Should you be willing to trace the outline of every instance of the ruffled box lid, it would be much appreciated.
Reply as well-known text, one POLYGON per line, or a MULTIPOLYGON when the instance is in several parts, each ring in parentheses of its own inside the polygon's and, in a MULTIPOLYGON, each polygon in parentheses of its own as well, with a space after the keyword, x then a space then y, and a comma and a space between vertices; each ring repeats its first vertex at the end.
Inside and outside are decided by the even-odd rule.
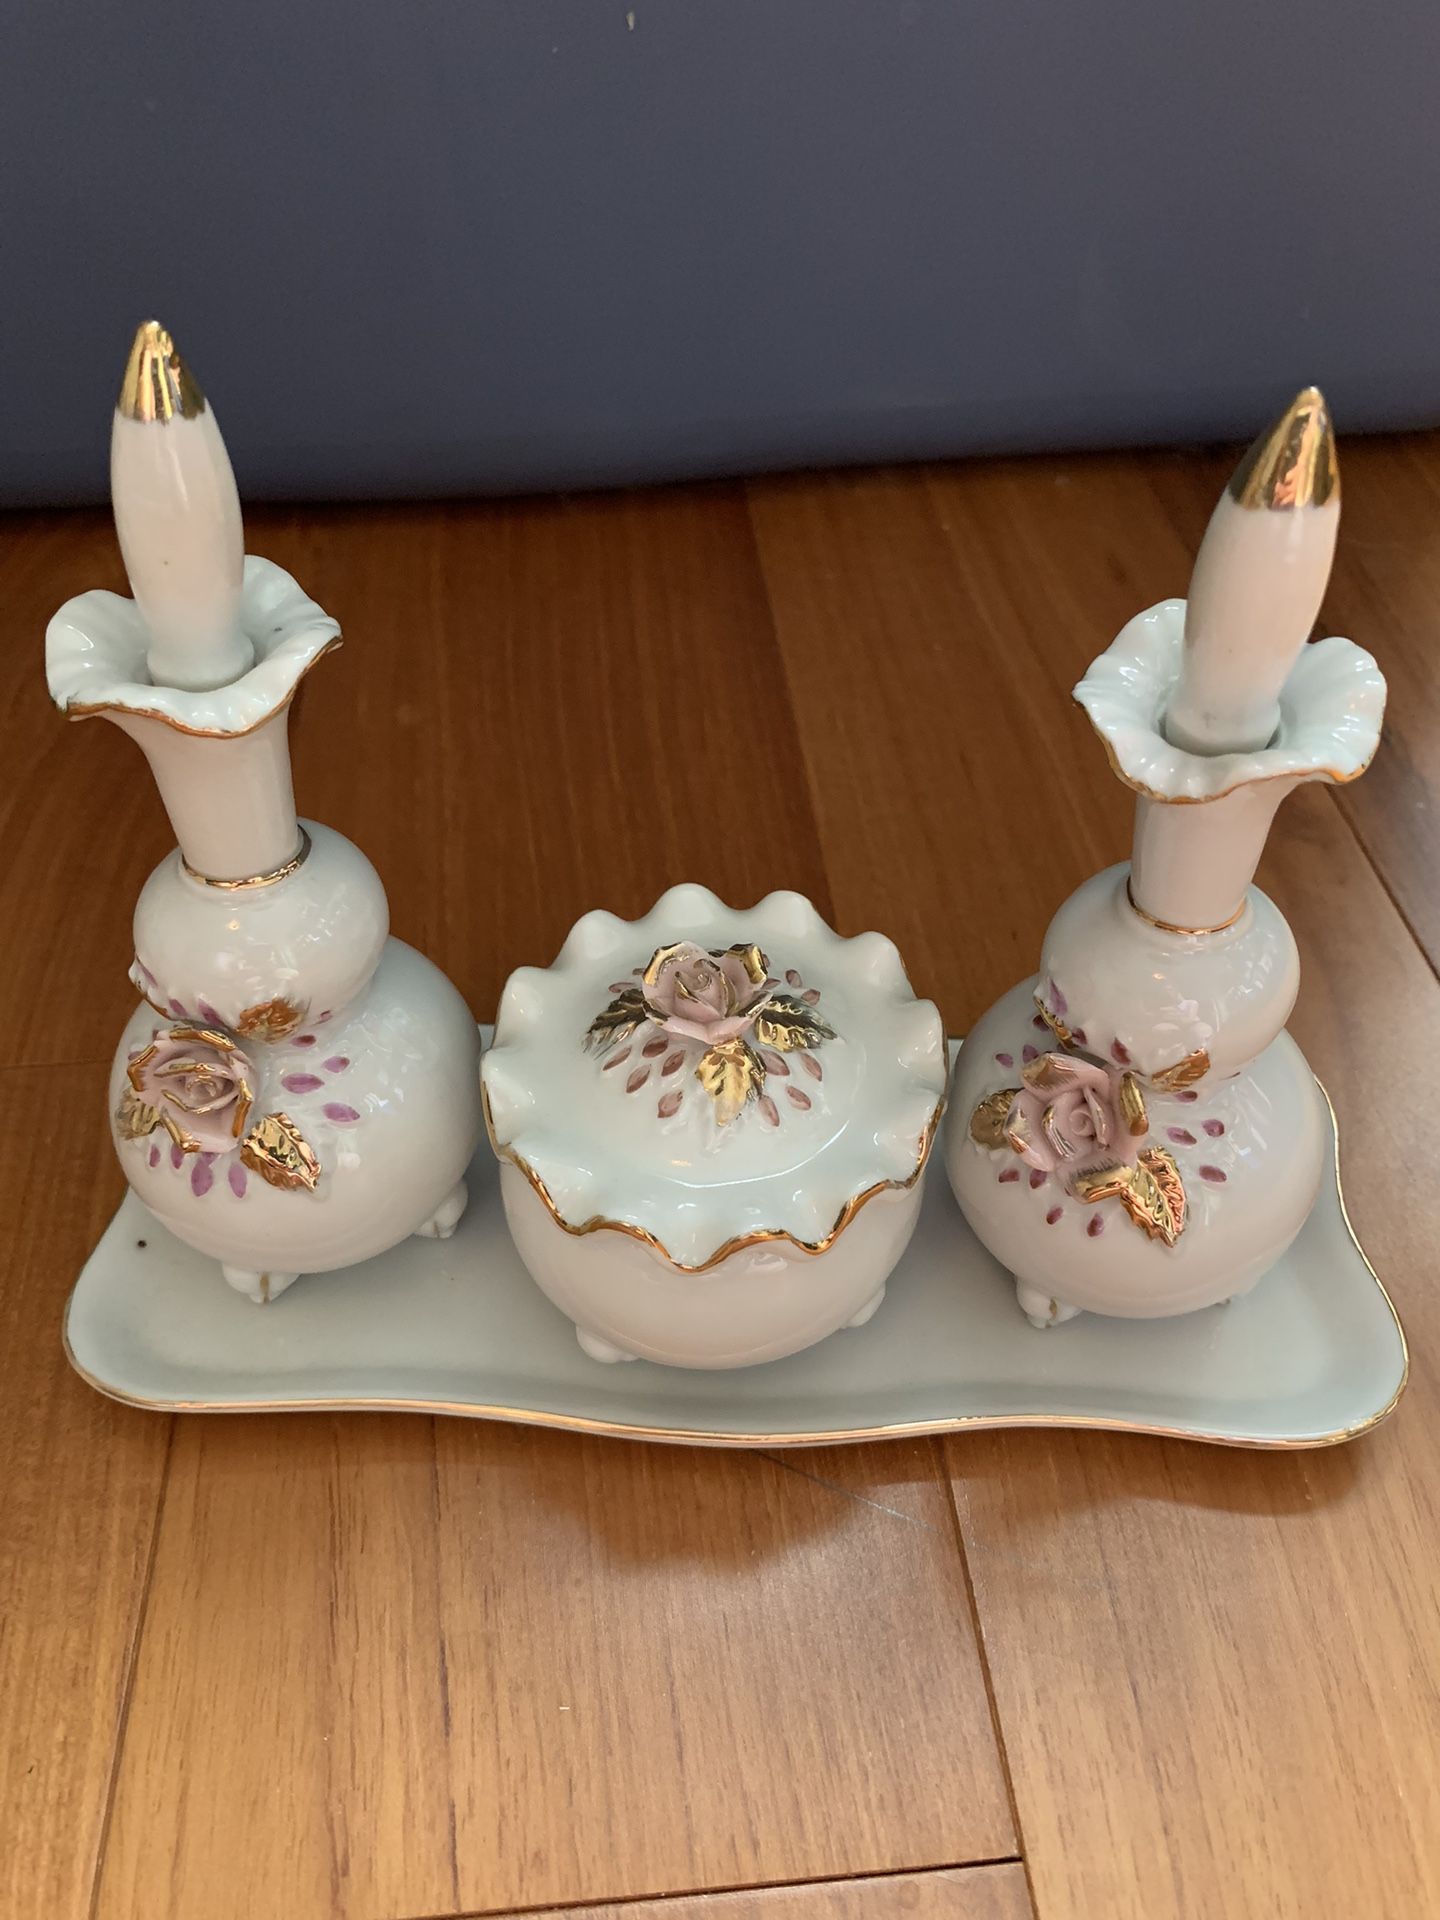
POLYGON ((843 939, 795 892, 774 892, 746 911, 731 909, 703 887, 684 884, 668 891, 644 918, 629 923, 601 910, 580 919, 551 968, 519 968, 509 979, 482 1074, 494 1148, 524 1173, 560 1227, 575 1234, 604 1229, 629 1232, 677 1267, 702 1271, 741 1247, 772 1239, 823 1252, 872 1196, 915 1183, 923 1169, 943 1105, 947 1063, 942 1021, 933 1003, 916 999, 894 943, 876 932, 843 939))

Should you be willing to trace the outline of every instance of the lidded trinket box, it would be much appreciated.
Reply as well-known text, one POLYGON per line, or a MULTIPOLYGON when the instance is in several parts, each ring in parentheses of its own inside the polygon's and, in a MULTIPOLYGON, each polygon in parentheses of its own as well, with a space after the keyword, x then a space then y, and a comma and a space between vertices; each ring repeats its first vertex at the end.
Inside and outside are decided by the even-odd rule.
POLYGON ((735 1367, 777 1359, 868 1319, 882 1303, 887 1279, 910 1238, 944 1098, 947 1052, 937 1008, 915 997, 894 944, 876 932, 842 939, 801 895, 777 891, 742 913, 699 886, 676 886, 636 923, 597 910, 577 922, 554 965, 512 973, 481 1073, 509 1228, 524 1264, 543 1291, 574 1321, 581 1346, 596 1360, 647 1359, 688 1368, 735 1367))
POLYGON ((1257 1283, 1296 1238, 1317 1197, 1330 1136, 1323 1095, 1286 1025, 1300 983, 1297 944, 1279 908, 1251 882, 1279 803, 1303 781, 1347 782, 1363 773, 1379 743, 1386 683, 1372 656, 1342 637, 1305 644, 1327 581, 1338 527, 1339 485, 1333 434, 1322 396, 1308 388, 1249 452, 1214 512, 1194 572, 1189 600, 1165 601, 1134 618, 1075 688, 1118 777, 1137 792, 1133 860, 1093 877, 1059 908, 1044 938, 1039 975, 1015 987, 976 1025, 958 1059, 945 1160, 967 1222, 1015 1278, 1020 1306, 1042 1328, 1084 1311, 1130 1317, 1174 1316, 1236 1297, 1257 1283))

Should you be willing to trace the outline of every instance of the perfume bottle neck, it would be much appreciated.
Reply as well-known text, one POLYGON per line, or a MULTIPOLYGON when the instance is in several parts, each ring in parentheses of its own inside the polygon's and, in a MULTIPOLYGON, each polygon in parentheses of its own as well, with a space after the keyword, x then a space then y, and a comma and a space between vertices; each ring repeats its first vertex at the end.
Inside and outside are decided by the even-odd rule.
POLYGON ((1143 915, 1164 928, 1200 934, 1230 925, 1241 912, 1278 806, 1296 782, 1279 776, 1239 787, 1213 801, 1185 803, 1158 801, 1142 796, 1137 802, 1130 883, 1131 904, 1143 915))
POLYGON ((146 755, 186 864, 204 878, 230 882, 274 872, 295 857, 303 843, 295 812, 288 742, 288 712, 283 710, 251 732, 235 736, 186 734, 160 720, 113 710, 108 716, 138 743, 146 755))

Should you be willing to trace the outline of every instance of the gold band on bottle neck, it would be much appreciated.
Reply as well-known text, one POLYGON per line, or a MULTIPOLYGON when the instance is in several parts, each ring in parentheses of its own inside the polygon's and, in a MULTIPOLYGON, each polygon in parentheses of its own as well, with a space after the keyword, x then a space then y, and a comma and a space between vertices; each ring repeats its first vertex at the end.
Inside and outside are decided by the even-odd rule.
POLYGON ((308 834, 302 826, 300 848, 289 860, 274 869, 255 875, 236 878, 217 878, 206 875, 195 868, 181 854, 181 864, 188 876, 202 885, 223 892, 229 892, 266 887, 287 878, 303 865, 310 854, 312 843, 308 834))
POLYGON ((1235 925, 1245 911, 1246 901, 1243 897, 1235 912, 1225 920, 1217 924, 1205 926, 1189 926, 1168 922, 1153 915, 1139 905, 1134 896, 1131 884, 1127 878, 1126 887, 1127 901, 1132 911, 1145 922, 1156 929, 1167 933, 1191 936, 1201 936, 1221 932, 1235 925))

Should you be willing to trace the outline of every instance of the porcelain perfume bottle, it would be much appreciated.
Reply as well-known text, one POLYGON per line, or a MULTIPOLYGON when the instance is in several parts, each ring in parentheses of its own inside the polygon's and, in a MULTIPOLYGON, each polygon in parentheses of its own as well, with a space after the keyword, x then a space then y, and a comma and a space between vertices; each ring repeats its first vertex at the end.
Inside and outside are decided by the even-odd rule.
POLYGON ((288 707, 302 675, 340 641, 338 625, 277 566, 243 552, 240 503, 214 415, 162 328, 141 327, 126 371, 112 437, 112 500, 133 600, 96 590, 65 603, 47 628, 47 673, 52 698, 70 718, 105 714, 144 750, 179 843, 148 879, 135 909, 133 982, 145 999, 122 1035, 109 1087, 113 1133, 125 1177, 152 1213, 183 1241, 220 1261, 226 1281, 259 1303, 276 1298, 302 1273, 350 1266, 416 1232, 449 1235, 465 1207, 464 1173, 481 1131, 477 1029, 460 995, 426 958, 388 935, 388 903, 377 872, 349 840, 295 814, 287 736, 288 707))
POLYGON ((674 887, 637 923, 594 911, 577 922, 553 966, 511 974, 482 1072, 507 1221, 521 1259, 541 1289, 572 1321, 589 1357, 610 1363, 641 1358, 687 1368, 741 1367, 794 1353, 874 1315, 918 1218, 923 1177, 944 1101, 947 1053, 937 1008, 915 998, 893 943, 876 933, 841 939, 800 894, 775 892, 742 913, 695 885, 674 887))
POLYGON ((978 1236, 1015 1277, 1020 1306, 1038 1327, 1081 1312, 1145 1318, 1186 1313, 1245 1293, 1288 1248, 1315 1203, 1328 1136, 1322 1096, 1300 1050, 1284 1030, 1299 984, 1297 945, 1280 911, 1251 882, 1279 802, 1301 781, 1350 781, 1366 769, 1379 741, 1386 684, 1372 657, 1344 638, 1305 644, 1327 582, 1338 527, 1339 485, 1333 434, 1322 396, 1308 388, 1248 453, 1215 511, 1195 566, 1189 601, 1166 601, 1133 619, 1075 689, 1120 779, 1138 793, 1132 861, 1093 877, 1060 908, 1045 935, 1039 975, 1006 994, 969 1035, 956 1067, 945 1159, 957 1200, 978 1236))

